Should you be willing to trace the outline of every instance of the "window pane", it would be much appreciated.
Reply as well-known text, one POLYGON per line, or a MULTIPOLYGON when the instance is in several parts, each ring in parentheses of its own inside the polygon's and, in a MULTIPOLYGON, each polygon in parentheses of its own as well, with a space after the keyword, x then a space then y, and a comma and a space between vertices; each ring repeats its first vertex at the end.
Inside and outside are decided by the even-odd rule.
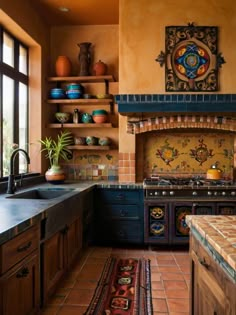
MULTIPOLYGON (((21 83, 19 85, 19 147, 28 151, 27 138, 27 86, 21 83)), ((23 173, 27 172, 27 168, 28 166, 24 156, 21 153, 19 156, 19 173, 23 173)))
POLYGON ((27 74, 27 51, 24 47, 20 45, 19 56, 19 71, 25 74, 27 74))
POLYGON ((13 67, 14 65, 14 41, 9 35, 4 32, 3 35, 3 62, 13 67))
POLYGON ((8 77, 4 75, 3 78, 3 176, 5 176, 9 174, 9 167, 10 155, 12 151, 13 140, 14 120, 14 81, 8 77))

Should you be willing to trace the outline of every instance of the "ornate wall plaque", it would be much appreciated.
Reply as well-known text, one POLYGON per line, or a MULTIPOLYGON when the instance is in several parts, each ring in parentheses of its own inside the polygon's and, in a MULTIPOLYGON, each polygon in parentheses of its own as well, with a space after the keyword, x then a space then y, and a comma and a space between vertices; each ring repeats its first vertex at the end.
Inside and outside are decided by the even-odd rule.
POLYGON ((165 64, 166 65, 165 74, 165 89, 170 92, 177 91, 206 91, 211 92, 219 90, 218 71, 221 66, 225 61, 223 57, 218 52, 218 28, 213 26, 208 26, 196 27, 193 23, 189 23, 188 26, 170 26, 166 27, 165 54, 162 50, 156 60, 161 66, 165 64))

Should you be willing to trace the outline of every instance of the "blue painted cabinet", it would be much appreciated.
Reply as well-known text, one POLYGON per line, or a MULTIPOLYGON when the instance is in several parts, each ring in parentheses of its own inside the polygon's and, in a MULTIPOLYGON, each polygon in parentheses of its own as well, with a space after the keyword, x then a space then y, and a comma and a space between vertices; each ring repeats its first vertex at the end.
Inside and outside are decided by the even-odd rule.
POLYGON ((141 189, 97 188, 95 192, 95 213, 94 230, 95 234, 94 237, 95 243, 102 244, 124 243, 129 244, 143 244, 144 240, 144 211, 143 190, 141 189))

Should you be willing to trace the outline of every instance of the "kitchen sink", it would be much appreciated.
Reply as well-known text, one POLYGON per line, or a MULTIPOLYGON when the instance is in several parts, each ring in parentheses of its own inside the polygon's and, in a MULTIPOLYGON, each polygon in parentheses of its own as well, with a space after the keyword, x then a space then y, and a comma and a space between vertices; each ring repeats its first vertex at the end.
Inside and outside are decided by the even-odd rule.
POLYGON ((51 199, 58 198, 66 194, 70 193, 75 189, 62 189, 64 188, 56 189, 47 189, 37 188, 39 189, 34 189, 19 193, 6 197, 6 198, 13 199, 38 199, 36 200, 43 199, 51 199))

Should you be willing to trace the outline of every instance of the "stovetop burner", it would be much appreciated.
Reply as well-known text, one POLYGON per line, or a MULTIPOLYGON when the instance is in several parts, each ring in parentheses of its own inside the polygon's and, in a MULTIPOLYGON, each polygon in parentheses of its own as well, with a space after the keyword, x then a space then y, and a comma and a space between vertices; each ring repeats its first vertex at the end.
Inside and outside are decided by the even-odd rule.
POLYGON ((144 180, 144 184, 146 187, 151 186, 178 186, 193 187, 197 187, 201 186, 203 187, 216 186, 221 187, 230 186, 233 184, 231 180, 226 180, 222 179, 218 180, 210 180, 203 177, 198 176, 192 177, 185 177, 179 178, 181 177, 167 176, 164 177, 160 176, 151 176, 153 177, 145 178, 144 180))

